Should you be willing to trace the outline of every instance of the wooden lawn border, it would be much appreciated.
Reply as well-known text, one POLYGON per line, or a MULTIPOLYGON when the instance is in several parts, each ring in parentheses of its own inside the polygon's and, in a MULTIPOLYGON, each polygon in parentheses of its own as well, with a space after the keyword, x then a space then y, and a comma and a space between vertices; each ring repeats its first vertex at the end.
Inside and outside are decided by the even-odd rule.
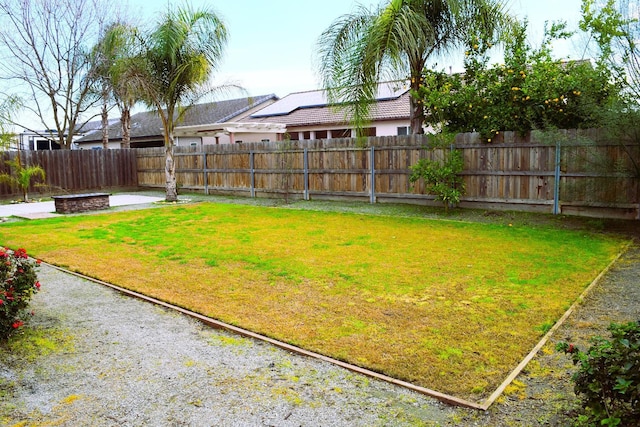
POLYGON ((551 328, 531 351, 509 375, 487 400, 481 405, 483 410, 487 410, 503 392, 506 387, 514 380, 535 356, 538 352, 548 341, 555 332, 577 308, 582 303, 584 299, 600 281, 602 278, 612 267, 629 248, 633 244, 630 241, 618 254, 599 274, 579 296, 564 314, 551 328))
POLYGON ((472 402, 404 381, 364 368, 286 343, 203 315, 173 304, 88 276, 42 261, 42 263, 54 269, 110 288, 118 292, 183 314, 214 328, 231 332, 249 338, 264 342, 292 353, 323 361, 366 376, 390 383, 433 398, 446 404, 484 411, 488 409, 503 392, 506 387, 516 378, 542 347, 546 344, 550 337, 564 322, 590 292, 600 280, 629 248, 631 244, 630 242, 590 284, 581 294, 572 305, 494 392, 491 396, 481 403, 472 402))

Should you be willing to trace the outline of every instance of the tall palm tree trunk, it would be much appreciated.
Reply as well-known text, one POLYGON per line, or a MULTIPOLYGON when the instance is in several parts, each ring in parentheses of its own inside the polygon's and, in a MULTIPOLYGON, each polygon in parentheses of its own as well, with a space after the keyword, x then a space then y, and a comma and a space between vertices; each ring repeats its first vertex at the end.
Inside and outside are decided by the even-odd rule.
MULTIPOLYGON (((424 129, 425 117, 424 106, 422 100, 410 96, 410 118, 411 134, 424 134, 424 129)), ((412 76, 411 81, 411 91, 417 93, 421 83, 421 73, 416 76, 412 76)))
POLYGON ((166 198, 165 198, 167 202, 175 202, 178 200, 177 189, 177 185, 175 171, 175 163, 174 159, 173 146, 165 147, 166 151, 165 171, 166 185, 166 198))
POLYGON ((126 107, 122 109, 121 114, 122 138, 122 144, 121 148, 126 149, 130 148, 130 141, 131 119, 130 108, 126 107))
POLYGON ((177 187, 177 183, 175 169, 174 146, 173 134, 165 135, 165 164, 166 196, 165 198, 166 202, 175 202, 178 200, 177 187))
POLYGON ((109 149, 109 142, 108 125, 109 127, 108 118, 108 111, 107 102, 105 98, 101 110, 101 121, 102 143, 103 149, 109 149))

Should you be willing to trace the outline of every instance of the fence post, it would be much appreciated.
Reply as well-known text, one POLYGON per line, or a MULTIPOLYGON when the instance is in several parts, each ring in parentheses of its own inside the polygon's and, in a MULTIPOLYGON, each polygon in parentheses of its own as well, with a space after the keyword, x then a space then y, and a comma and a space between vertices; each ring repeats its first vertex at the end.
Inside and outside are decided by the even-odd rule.
POLYGON ((249 154, 250 154, 250 193, 252 198, 255 198, 255 185, 254 164, 254 153, 252 149, 249 154))
POLYGON ((205 148, 203 144, 203 169, 204 189, 204 193, 209 196, 208 183, 208 172, 207 157, 207 153, 205 148))
POLYGON ((556 141, 555 158, 554 184, 554 195, 553 214, 556 215, 560 214, 559 200, 560 196, 559 192, 560 190, 560 177, 561 173, 560 169, 561 163, 561 146, 560 141, 556 141))
POLYGON ((371 182, 370 197, 370 201, 371 205, 376 203, 375 184, 375 148, 373 145, 370 149, 370 174, 371 182))
POLYGON ((304 182, 304 197, 303 195, 304 200, 309 200, 309 177, 308 156, 308 148, 304 148, 303 154, 304 182))

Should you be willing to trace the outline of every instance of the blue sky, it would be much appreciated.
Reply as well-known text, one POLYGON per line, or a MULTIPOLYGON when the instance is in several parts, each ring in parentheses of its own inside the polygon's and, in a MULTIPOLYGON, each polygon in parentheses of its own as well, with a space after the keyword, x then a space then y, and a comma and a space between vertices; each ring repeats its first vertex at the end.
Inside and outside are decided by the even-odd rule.
MULTIPOLYGON (((335 0, 308 1, 294 0, 225 0, 215 1, 191 0, 193 6, 210 5, 220 15, 228 26, 230 37, 223 63, 216 80, 220 82, 228 81, 240 84, 252 95, 275 94, 282 97, 292 92, 319 89, 314 63, 317 38, 339 16, 353 11, 358 3, 367 6, 379 4, 371 1, 335 0)), ((508 7, 510 12, 521 19, 528 16, 530 41, 535 46, 542 40, 544 21, 566 20, 571 28, 576 28, 580 17, 581 0, 511 0, 508 7)), ((130 0, 132 15, 152 19, 166 9, 168 3, 183 3, 152 0, 130 0)), ((583 53, 577 53, 570 41, 553 47, 557 57, 579 58, 583 53)), ((438 60, 438 68, 461 68, 461 58, 452 58, 448 60, 438 60)))
MULTIPOLYGON (((183 4, 187 1, 196 7, 209 5, 220 15, 227 25, 230 36, 225 56, 214 83, 234 83, 243 87, 252 96, 272 94, 283 97, 292 92, 313 90, 321 88, 315 65, 318 36, 334 21, 342 15, 353 12, 359 4, 369 7, 380 4, 378 0, 327 0, 313 1, 293 0, 128 0, 128 6, 118 3, 127 12, 128 18, 135 25, 144 26, 151 23, 172 4, 183 4)), ((542 40, 544 21, 566 20, 570 29, 576 29, 580 16, 581 0, 507 0, 509 12, 521 19, 527 17, 529 21, 529 41, 535 46, 542 40)), ((581 59, 583 51, 574 47, 572 42, 562 42, 553 48, 557 58, 581 59)), ((454 71, 462 71, 462 53, 456 57, 437 60, 437 68, 447 70, 452 66, 454 71)), ((42 128, 41 121, 23 110, 21 121, 34 128, 42 128)), ((246 96, 241 92, 228 93, 225 98, 246 96)), ((134 112, 142 111, 144 107, 139 105, 134 112)), ((497 53, 496 62, 502 57, 497 53)))

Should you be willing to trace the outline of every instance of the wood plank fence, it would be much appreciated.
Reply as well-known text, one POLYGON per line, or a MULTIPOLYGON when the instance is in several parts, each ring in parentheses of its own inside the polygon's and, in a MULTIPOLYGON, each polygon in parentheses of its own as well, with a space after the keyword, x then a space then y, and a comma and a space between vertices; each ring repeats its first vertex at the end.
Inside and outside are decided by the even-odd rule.
MULTIPOLYGON (((409 183, 410 167, 422 158, 440 158, 442 150, 424 150, 430 140, 423 136, 369 138, 364 149, 353 139, 294 141, 287 143, 228 144, 199 147, 176 147, 177 179, 181 190, 251 197, 273 197, 311 199, 357 199, 372 202, 392 202, 437 205, 433 196, 425 194, 424 185, 419 181, 414 187, 409 183)), ((553 135, 519 137, 511 132, 501 133, 492 144, 482 144, 474 134, 459 134, 451 148, 461 149, 464 159, 464 177, 467 192, 460 206, 485 209, 506 209, 630 219, 640 219, 640 184, 637 177, 629 174, 640 161, 640 146, 602 141, 596 131, 563 131, 553 135)), ((89 150, 20 152, 23 165, 41 165, 48 175, 44 186, 31 188, 29 193, 33 196, 112 190, 164 188, 164 148, 123 150, 89 150)), ((5 161, 16 156, 17 152, 3 152, 0 164, 0 173, 10 171, 5 161)), ((0 184, 0 197, 7 198, 20 195, 6 184, 0 184)))
MULTIPOLYGON (((177 180, 180 189, 207 193, 259 197, 362 199, 372 202, 390 202, 436 204, 433 196, 425 194, 424 185, 420 182, 413 186, 409 183, 410 167, 422 158, 437 158, 443 156, 440 150, 424 150, 429 138, 422 136, 376 137, 367 139, 366 148, 359 147, 354 139, 344 139, 188 147, 176 147, 177 180)), ((600 141, 597 131, 574 131, 560 131, 552 136, 528 135, 522 139, 512 132, 504 132, 490 144, 481 143, 475 134, 459 134, 451 148, 462 150, 465 165, 463 173, 467 192, 460 206, 487 209, 505 209, 631 219, 640 219, 640 181, 628 173, 640 157, 640 146, 600 141)), ((136 149, 138 183, 141 187, 164 188, 164 148, 136 149)))
MULTIPOLYGON (((32 186, 29 190, 30 196, 36 197, 50 195, 85 192, 96 190, 122 190, 138 188, 136 168, 136 153, 132 150, 57 150, 53 151, 40 151, 4 152, 0 154, 0 173, 12 173, 6 162, 19 154, 23 167, 38 165, 44 169, 46 174, 46 181, 41 185, 32 186)), ((0 198, 12 198, 19 197, 21 193, 4 182, 0 187, 0 198)))

